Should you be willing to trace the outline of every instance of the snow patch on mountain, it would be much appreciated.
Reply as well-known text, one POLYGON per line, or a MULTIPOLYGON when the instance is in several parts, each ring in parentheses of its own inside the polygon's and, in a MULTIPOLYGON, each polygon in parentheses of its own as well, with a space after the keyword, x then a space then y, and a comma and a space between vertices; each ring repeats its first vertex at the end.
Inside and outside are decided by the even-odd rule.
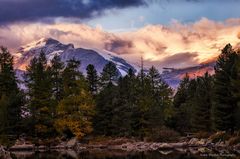
MULTIPOLYGON (((118 70, 119 76, 125 76, 130 68, 134 70, 136 74, 140 71, 140 67, 127 61, 114 53, 106 50, 95 50, 80 48, 74 48, 74 44, 63 44, 58 41, 54 39, 48 38, 44 38, 34 42, 33 42, 20 48, 17 53, 14 54, 16 59, 15 63, 15 67, 17 71, 17 76, 22 76, 24 71, 26 67, 34 57, 38 56, 42 50, 46 55, 48 62, 56 55, 60 56, 62 61, 66 63, 69 60, 74 58, 75 59, 81 61, 81 65, 79 70, 85 74, 86 74, 86 68, 89 64, 93 64, 99 74, 101 73, 103 68, 107 63, 111 61, 111 62, 115 63, 118 70)), ((191 79, 196 77, 204 75, 205 72, 209 72, 210 74, 214 74, 214 68, 215 62, 211 61, 200 65, 186 68, 179 69, 173 68, 165 68, 161 76, 172 88, 176 89, 178 87, 180 80, 188 73, 191 79)), ((22 77, 19 78, 23 81, 22 77)), ((147 72, 147 70, 143 72, 147 72)))
POLYGON ((74 58, 75 59, 81 61, 81 65, 80 70, 81 72, 86 73, 86 69, 87 65, 92 64, 93 64, 98 72, 98 73, 102 72, 103 67, 109 62, 111 61, 111 62, 115 63, 118 70, 119 75, 123 76, 127 74, 128 71, 131 67, 136 73, 136 69, 133 66, 123 59, 119 57, 113 53, 106 51, 100 51, 98 52, 93 50, 81 48, 74 48, 74 44, 63 44, 56 40, 51 38, 43 38, 35 42, 33 42, 20 48, 18 52, 15 54, 16 56, 15 68, 21 70, 25 70, 27 65, 28 65, 33 58, 39 56, 41 52, 45 52, 48 63, 55 55, 59 55, 61 58, 63 62, 67 62, 69 60, 74 58))

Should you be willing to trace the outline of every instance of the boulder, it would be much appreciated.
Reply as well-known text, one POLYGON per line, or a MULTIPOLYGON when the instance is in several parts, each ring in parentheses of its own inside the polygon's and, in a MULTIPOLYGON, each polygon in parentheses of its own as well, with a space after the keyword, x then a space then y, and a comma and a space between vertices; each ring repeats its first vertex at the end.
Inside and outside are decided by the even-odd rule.
POLYGON ((204 154, 204 153, 208 153, 208 154, 212 152, 211 150, 205 147, 200 147, 202 148, 198 148, 198 152, 204 154))
POLYGON ((3 146, 0 145, 0 158, 3 159, 12 159, 10 153, 5 150, 3 146))
POLYGON ((210 139, 206 139, 206 144, 205 142, 206 146, 212 146, 213 144, 212 140, 210 139))
POLYGON ((228 134, 224 131, 221 131, 217 132, 209 137, 209 141, 210 140, 214 143, 221 141, 223 141, 223 140, 227 135, 228 134))
POLYGON ((200 140, 195 144, 198 146, 204 146, 206 144, 207 140, 206 139, 202 139, 200 140))
POLYGON ((200 141, 196 138, 192 138, 188 143, 189 146, 197 146, 197 143, 200 141))
POLYGON ((86 150, 88 148, 86 146, 79 143, 78 143, 76 148, 78 152, 79 151, 86 150))
POLYGON ((174 152, 170 150, 166 150, 168 151, 159 151, 160 154, 164 155, 168 155, 174 152))
POLYGON ((139 145, 140 147, 140 145, 129 143, 125 143, 127 144, 122 144, 121 147, 122 150, 127 151, 132 151, 136 150, 139 145))
POLYGON ((179 143, 171 143, 172 147, 175 148, 180 148, 188 146, 187 145, 187 143, 185 142, 181 142, 179 143))
POLYGON ((62 142, 56 146, 51 147, 51 149, 58 149, 56 150, 60 149, 58 150, 62 149, 66 149, 66 143, 64 142, 62 142))
POLYGON ((216 143, 215 146, 218 147, 226 147, 226 144, 222 141, 220 141, 216 143))
POLYGON ((41 145, 37 147, 38 151, 39 151, 43 152, 48 150, 48 147, 43 145, 41 145))
POLYGON ((77 138, 73 138, 69 140, 66 145, 67 148, 72 148, 76 147, 78 142, 77 138))
POLYGON ((140 151, 146 151, 150 150, 150 143, 142 143, 137 145, 137 150, 140 151))
POLYGON ((14 145, 11 147, 10 148, 11 151, 23 151, 21 150, 28 151, 33 151, 35 149, 35 145, 33 144, 24 144, 20 145, 14 145))
POLYGON ((158 143, 154 143, 150 145, 150 149, 155 151, 156 150, 159 148, 159 144, 158 143))
POLYGON ((200 152, 196 149, 192 147, 193 148, 189 148, 189 151, 190 153, 195 155, 199 153, 200 152))
POLYGON ((240 154, 240 144, 235 145, 233 146, 233 150, 237 153, 240 154))
POLYGON ((173 149, 174 148, 172 144, 167 143, 163 143, 159 145, 159 149, 173 149))

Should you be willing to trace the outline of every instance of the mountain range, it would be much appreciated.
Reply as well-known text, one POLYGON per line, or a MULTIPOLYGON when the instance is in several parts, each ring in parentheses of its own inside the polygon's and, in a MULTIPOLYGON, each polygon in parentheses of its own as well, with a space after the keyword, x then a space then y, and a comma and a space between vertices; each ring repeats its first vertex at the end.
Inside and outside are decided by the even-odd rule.
MULTIPOLYGON (((127 74, 128 70, 132 68, 136 74, 140 69, 140 67, 133 64, 120 57, 113 53, 107 52, 99 52, 89 49, 79 48, 75 48, 73 44, 63 44, 55 39, 49 38, 44 38, 21 47, 17 52, 13 54, 15 58, 15 68, 17 71, 17 76, 21 81, 23 72, 25 71, 26 67, 34 57, 38 56, 42 50, 45 54, 48 62, 56 55, 60 56, 63 62, 66 62, 71 59, 75 59, 81 61, 81 67, 78 69, 85 74, 87 65, 92 64, 94 65, 96 69, 99 74, 101 73, 104 66, 110 61, 116 64, 119 76, 123 76, 127 74)), ((215 62, 213 61, 207 63, 196 66, 185 68, 178 69, 174 68, 163 68, 162 77, 169 85, 175 89, 178 85, 180 81, 185 75, 187 72, 190 78, 194 78, 198 76, 202 76, 207 70, 210 74, 214 74, 214 66, 215 62)))

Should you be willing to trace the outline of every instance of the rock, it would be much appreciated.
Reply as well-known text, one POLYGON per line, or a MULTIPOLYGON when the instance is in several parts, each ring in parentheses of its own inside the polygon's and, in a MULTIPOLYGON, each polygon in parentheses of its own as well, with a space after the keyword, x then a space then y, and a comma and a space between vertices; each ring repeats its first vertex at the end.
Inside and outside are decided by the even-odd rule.
POLYGON ((234 145, 234 148, 240 150, 240 144, 236 144, 238 145, 234 145))
POLYGON ((215 146, 218 147, 226 147, 226 144, 222 141, 220 141, 216 143, 215 146))
POLYGON ((206 146, 212 146, 213 144, 211 139, 206 139, 206 144, 205 142, 206 146))
POLYGON ((194 148, 189 148, 189 152, 192 154, 194 154, 194 155, 199 153, 199 151, 194 148))
POLYGON ((48 150, 47 146, 41 145, 40 147, 39 145, 37 149, 40 151, 47 151, 48 150))
POLYGON ((159 145, 159 149, 173 149, 174 148, 172 144, 166 143, 162 143, 164 144, 159 145))
POLYGON ((51 149, 57 149, 61 150, 62 149, 66 149, 67 147, 66 148, 66 143, 64 142, 62 142, 56 146, 51 147, 51 149))
POLYGON ((33 151, 35 149, 35 145, 33 144, 25 144, 21 145, 15 145, 11 147, 10 148, 11 151, 22 151, 20 150, 29 151, 33 151))
POLYGON ((122 150, 127 151, 131 151, 139 149, 137 148, 141 146, 139 144, 125 143, 127 144, 122 144, 121 147, 122 150))
POLYGON ((156 150, 158 149, 159 145, 158 143, 154 143, 150 145, 150 149, 155 151, 156 150))
POLYGON ((150 150, 150 144, 148 143, 142 143, 137 145, 137 150, 140 151, 146 151, 150 150))
POLYGON ((197 146, 197 143, 200 141, 196 138, 192 138, 188 143, 189 146, 197 146))
POLYGON ((86 148, 89 149, 106 149, 109 147, 106 145, 98 144, 96 145, 86 145, 86 148))
POLYGON ((168 155, 174 152, 172 151, 160 151, 158 152, 164 155, 168 155))
POLYGON ((175 150, 182 153, 187 153, 187 149, 185 148, 176 148, 175 150))
POLYGON ((72 158, 77 159, 78 157, 76 152, 72 150, 67 150, 66 152, 68 156, 70 156, 72 158))
POLYGON ((236 144, 238 145, 233 146, 233 150, 237 153, 240 154, 240 144, 236 144))
POLYGON ((25 138, 21 138, 17 140, 16 139, 15 145, 14 145, 8 149, 11 151, 20 151, 24 150, 25 151, 34 151, 35 149, 35 145, 30 142, 31 141, 26 141, 25 138))
POLYGON ((202 139, 200 140, 196 138, 192 138, 188 143, 189 146, 204 146, 206 144, 207 140, 206 139, 202 139))
POLYGON ((186 142, 182 142, 180 143, 171 143, 172 147, 175 148, 180 148, 188 146, 187 145, 187 143, 186 142))
POLYGON ((78 141, 76 137, 71 139, 67 142, 66 147, 69 148, 73 148, 77 146, 78 141))
POLYGON ((87 147, 81 144, 77 144, 77 148, 75 148, 79 151, 86 150, 87 148, 87 147))
POLYGON ((10 153, 5 150, 3 146, 0 145, 0 158, 3 159, 12 159, 10 153))
POLYGON ((226 133, 225 131, 220 131, 218 132, 217 132, 209 137, 209 141, 210 140, 214 143, 218 142, 223 140, 227 134, 226 133))
POLYGON ((201 146, 205 145, 207 140, 206 139, 203 139, 199 140, 196 144, 196 145, 201 146))
POLYGON ((211 153, 211 150, 205 147, 200 147, 202 148, 198 148, 198 152, 203 153, 211 153))

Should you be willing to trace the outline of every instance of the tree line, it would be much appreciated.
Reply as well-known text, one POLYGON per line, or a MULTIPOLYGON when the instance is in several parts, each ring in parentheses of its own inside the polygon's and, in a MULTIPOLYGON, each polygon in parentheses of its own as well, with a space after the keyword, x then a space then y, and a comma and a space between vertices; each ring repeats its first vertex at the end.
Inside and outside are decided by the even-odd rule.
POLYGON ((142 139, 149 137, 154 139, 158 139, 158 132, 165 130, 173 130, 183 134, 187 132, 211 132, 219 130, 227 131, 232 133, 240 128, 240 59, 239 51, 234 50, 229 43, 222 51, 217 60, 215 68, 215 74, 211 75, 206 72, 204 76, 191 79, 187 75, 182 79, 178 88, 175 92, 162 78, 158 70, 153 65, 146 73, 142 70, 136 75, 133 69, 129 69, 128 74, 123 77, 119 75, 115 64, 111 62, 107 63, 99 75, 94 66, 90 64, 86 69, 87 72, 85 77, 79 70, 81 62, 73 59, 64 64, 59 56, 56 56, 48 63, 43 51, 39 56, 33 58, 28 66, 24 75, 24 84, 27 89, 23 92, 18 86, 19 82, 16 77, 16 73, 13 66, 13 58, 7 49, 2 47, 0 53, 0 136, 12 134, 19 135, 24 133, 31 137, 42 138, 50 138, 60 136, 71 137, 75 136, 80 139, 89 134, 117 137, 136 137, 142 139))

